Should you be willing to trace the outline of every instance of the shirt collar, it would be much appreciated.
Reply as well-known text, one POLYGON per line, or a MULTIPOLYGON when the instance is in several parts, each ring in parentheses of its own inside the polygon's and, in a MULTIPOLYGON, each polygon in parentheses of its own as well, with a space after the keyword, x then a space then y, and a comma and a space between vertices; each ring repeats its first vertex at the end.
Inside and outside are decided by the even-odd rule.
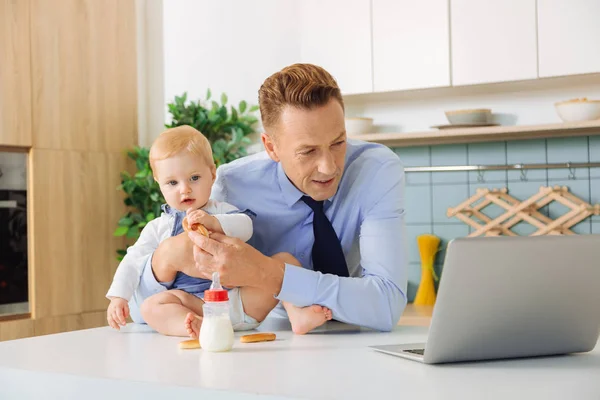
MULTIPOLYGON (((284 171, 280 162, 277 162, 277 174, 279 183, 283 197, 287 205, 291 207, 302 198, 305 194, 297 188, 294 185, 287 176, 284 171)), ((328 199, 326 199, 324 205, 328 205, 329 203, 333 202, 339 190, 339 185, 338 190, 333 196, 328 199)), ((341 186, 341 180, 340 183, 341 186)))
POLYGON ((292 206, 305 194, 294 186, 285 173, 280 162, 277 162, 277 171, 278 179, 281 191, 284 199, 286 203, 290 208, 292 206))

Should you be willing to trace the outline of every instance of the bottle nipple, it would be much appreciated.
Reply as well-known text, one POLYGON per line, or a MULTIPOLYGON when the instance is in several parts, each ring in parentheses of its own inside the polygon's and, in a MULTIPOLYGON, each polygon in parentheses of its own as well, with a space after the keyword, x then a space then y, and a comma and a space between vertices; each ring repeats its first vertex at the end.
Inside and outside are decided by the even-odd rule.
POLYGON ((212 282, 210 288, 210 290, 223 290, 221 285, 220 282, 220 277, 218 272, 213 272, 212 277, 212 282))

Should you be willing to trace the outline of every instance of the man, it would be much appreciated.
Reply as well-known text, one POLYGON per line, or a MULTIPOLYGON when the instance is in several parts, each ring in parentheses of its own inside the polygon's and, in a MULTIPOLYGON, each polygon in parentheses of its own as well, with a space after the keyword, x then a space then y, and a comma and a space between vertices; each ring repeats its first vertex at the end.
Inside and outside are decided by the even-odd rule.
MULTIPOLYGON (((207 238, 191 232, 196 276, 210 279, 214 271, 218 271, 223 285, 231 287, 257 287, 285 304, 288 314, 302 313, 309 316, 322 308, 331 312, 333 319, 382 331, 389 331, 395 326, 406 304, 407 256, 404 220, 404 173, 399 158, 385 146, 346 139, 343 100, 337 83, 327 71, 315 65, 293 64, 267 78, 259 90, 259 103, 264 130, 262 140, 266 151, 219 167, 212 195, 214 199, 231 203, 242 210, 247 209, 255 213, 254 234, 247 243, 217 233, 207 238), (290 263, 272 255, 282 252, 291 253, 290 263)), ((173 243, 164 241, 151 260, 152 271, 158 280, 164 268, 180 263, 194 264, 186 255, 188 244, 176 237, 173 243)))

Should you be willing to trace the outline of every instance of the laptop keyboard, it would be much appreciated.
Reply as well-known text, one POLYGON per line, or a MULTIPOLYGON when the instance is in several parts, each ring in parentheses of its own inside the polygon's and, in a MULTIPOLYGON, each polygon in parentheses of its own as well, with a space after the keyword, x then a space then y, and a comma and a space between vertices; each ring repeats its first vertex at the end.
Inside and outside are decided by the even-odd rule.
POLYGON ((424 355, 425 349, 410 349, 406 350, 403 350, 406 352, 420 355, 424 355))

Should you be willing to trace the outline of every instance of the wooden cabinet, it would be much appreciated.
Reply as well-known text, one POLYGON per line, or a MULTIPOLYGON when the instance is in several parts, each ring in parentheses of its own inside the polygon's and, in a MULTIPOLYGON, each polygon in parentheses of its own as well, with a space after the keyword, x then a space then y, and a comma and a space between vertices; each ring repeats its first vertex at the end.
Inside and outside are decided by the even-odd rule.
POLYGON ((31 0, 31 64, 33 88, 33 141, 36 148, 108 151, 121 151, 137 143, 137 98, 135 2, 131 0, 62 0, 58 2, 43 0, 31 0))
POLYGON ((594 0, 538 0, 537 5, 538 9, 539 77, 546 77, 600 72, 600 52, 599 48, 600 30, 600 24, 598 20, 600 16, 600 1, 594 0))
POLYGON ((251 104, 258 104, 258 90, 266 78, 286 66, 299 61, 299 47, 296 21, 299 2, 272 0, 241 1, 237 0, 179 0, 165 2, 163 23, 164 35, 164 51, 165 103, 174 101, 174 97, 187 92, 190 99, 204 99, 208 87, 212 90, 214 98, 218 101, 222 92, 227 93, 230 103, 238 104, 241 99, 251 104))
POLYGON ((451 35, 452 81, 453 85, 466 85, 532 79, 537 78, 536 12, 536 0, 451 0, 451 35))
POLYGON ((300 58, 302 62, 320 65, 331 73, 337 81, 343 94, 369 93, 373 91, 372 70, 371 24, 370 0, 305 0, 300 3, 300 41, 301 53, 300 58))
POLYGON ((0 321, 0 341, 20 339, 19 338, 29 337, 34 335, 34 330, 33 321, 28 318, 26 319, 0 321))
POLYGON ((31 128, 31 89, 30 66, 30 41, 29 28, 30 6, 29 0, 0 0, 0 145, 29 147, 32 143, 31 128))
POLYGON ((107 302, 105 296, 117 266, 116 250, 125 247, 125 239, 112 236, 118 220, 126 212, 122 192, 117 190, 121 171, 127 169, 126 150, 137 144, 137 73, 135 0, 62 0, 57 2, 42 0, 0 0, 0 146, 30 147, 28 161, 28 222, 29 302, 32 319, 0 321, 0 340, 10 339, 104 325, 107 302))
POLYGON ((12 340, 34 336, 44 335, 107 326, 106 313, 104 309, 103 311, 90 312, 37 319, 31 319, 29 318, 16 320, 0 321, 0 341, 12 340))
POLYGON ((450 86, 449 21, 449 4, 447 0, 428 0, 417 2, 410 0, 373 0, 372 8, 373 16, 373 65, 374 91, 378 92, 450 86))
POLYGON ((116 250, 125 246, 124 239, 111 236, 116 224, 125 211, 121 192, 116 191, 120 178, 119 172, 126 168, 126 156, 120 152, 113 153, 39 149, 31 150, 31 177, 32 197, 30 201, 31 219, 32 256, 30 262, 30 272, 32 276, 32 314, 35 319, 105 309, 107 305, 105 296, 117 265, 116 250))

